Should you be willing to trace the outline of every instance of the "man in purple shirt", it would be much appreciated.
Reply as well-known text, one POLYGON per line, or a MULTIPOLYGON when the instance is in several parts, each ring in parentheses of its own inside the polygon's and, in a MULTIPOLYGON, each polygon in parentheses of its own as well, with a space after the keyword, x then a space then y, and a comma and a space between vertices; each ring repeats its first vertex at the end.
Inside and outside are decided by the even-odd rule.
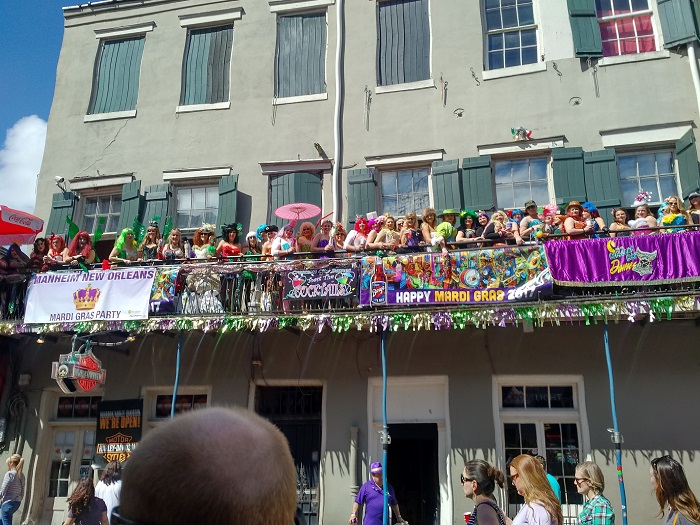
MULTIPOLYGON (((371 478, 361 487, 355 500, 349 522, 351 524, 357 523, 357 514, 364 503, 365 506, 365 514, 363 522, 366 525, 382 525, 383 521, 383 501, 384 495, 382 489, 382 466, 380 462, 372 462, 370 470, 371 474, 371 478)), ((409 524, 401 516, 397 500, 392 486, 388 484, 387 490, 388 494, 388 503, 396 517, 398 523, 409 524)))

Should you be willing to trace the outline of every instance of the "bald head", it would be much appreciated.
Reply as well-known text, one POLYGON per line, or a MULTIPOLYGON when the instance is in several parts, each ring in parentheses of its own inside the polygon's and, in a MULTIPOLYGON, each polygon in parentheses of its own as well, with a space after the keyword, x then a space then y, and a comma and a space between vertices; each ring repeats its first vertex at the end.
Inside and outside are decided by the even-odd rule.
POLYGON ((152 525, 206 523, 210 525, 245 525, 293 524, 296 506, 296 472, 286 438, 273 424, 249 411, 238 409, 212 408, 190 412, 148 433, 131 456, 122 475, 120 514, 126 518, 152 525))

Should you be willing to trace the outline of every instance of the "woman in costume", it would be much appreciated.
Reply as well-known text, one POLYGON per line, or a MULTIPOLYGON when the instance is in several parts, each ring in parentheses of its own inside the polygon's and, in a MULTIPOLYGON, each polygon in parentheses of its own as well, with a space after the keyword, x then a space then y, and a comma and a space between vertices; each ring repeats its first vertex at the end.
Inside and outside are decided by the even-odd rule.
POLYGON ((315 231, 315 226, 310 222, 303 222, 300 227, 296 241, 297 247, 297 252, 303 252, 307 253, 312 251, 313 244, 316 232, 315 231))
MULTIPOLYGON (((693 223, 689 213, 686 210, 683 202, 678 196, 674 195, 665 199, 666 206, 662 206, 658 211, 663 213, 658 221, 660 226, 681 226, 691 224, 693 223)), ((682 228, 670 228, 665 231, 668 233, 683 231, 686 229, 682 228)))
POLYGON ((48 242, 49 248, 47 253, 43 258, 43 265, 40 271, 46 271, 52 268, 63 264, 63 253, 65 249, 65 242, 63 237, 53 234, 50 235, 48 242))
POLYGON ((134 262, 143 261, 139 254, 138 245, 133 230, 129 228, 124 228, 117 239, 113 248, 109 256, 109 261, 112 263, 119 263, 130 264, 134 262))
POLYGON ((579 525, 615 525, 615 513, 612 505, 608 499, 602 494, 605 487, 604 477, 599 466, 591 461, 586 461, 576 466, 574 482, 578 493, 584 497, 584 504, 581 512, 579 515, 579 525))
POLYGON ((5 257, 0 260, 0 268, 6 271, 12 271, 25 269, 30 267, 32 263, 29 257, 21 251, 20 245, 13 243, 8 248, 5 257))
POLYGON ((415 212, 408 212, 404 217, 404 225, 400 232, 399 246, 403 252, 409 252, 418 251, 420 245, 423 241, 422 236, 419 230, 417 216, 415 212))
POLYGON ((215 228, 213 224, 205 224, 204 224, 194 232, 192 249, 193 250, 195 259, 210 259, 216 257, 216 248, 211 245, 211 237, 215 235, 215 228))
POLYGON ((278 236, 273 241, 271 247, 271 255, 278 259, 288 258, 297 251, 296 240, 294 237, 294 228, 292 224, 288 224, 283 226, 282 230, 278 236))
POLYGON ((652 460, 650 470, 651 484, 660 508, 660 516, 663 517, 665 512, 668 513, 665 520, 665 525, 700 525, 700 503, 690 488, 682 466, 679 462, 667 455, 666 455, 652 460))
POLYGON ((190 259, 190 254, 186 252, 183 242, 180 229, 176 228, 173 228, 168 235, 168 241, 161 249, 161 258, 167 261, 172 261, 180 259, 190 259))
MULTIPOLYGON (((239 223, 234 223, 221 226, 222 232, 222 239, 216 248, 216 255, 221 258, 241 256, 241 248, 239 240, 239 234, 242 230, 242 225, 239 223)), ((255 232, 253 232, 253 236, 255 237, 255 232)))
POLYGON ((30 256, 30 263, 33 268, 41 268, 44 263, 44 257, 48 255, 49 248, 48 243, 46 239, 42 237, 35 239, 34 244, 33 243, 34 248, 30 256))
POLYGON ((582 239, 593 233, 594 229, 593 223, 587 225, 583 217, 583 206, 577 201, 571 201, 566 208, 566 216, 563 227, 564 233, 568 234, 570 239, 582 239))
POLYGON ((152 220, 146 230, 146 233, 139 247, 139 251, 141 252, 141 256, 144 261, 148 261, 157 260, 159 248, 162 243, 162 240, 158 226, 157 220, 152 220))
POLYGON ((511 462, 509 469, 512 482, 519 495, 524 497, 525 503, 513 520, 513 525, 564 525, 563 518, 560 504, 546 476, 544 469, 534 457, 526 454, 517 455, 511 462))
POLYGON ((593 225, 593 231, 591 237, 596 238, 603 237, 607 237, 606 230, 605 232, 606 226, 605 222, 599 213, 596 206, 590 202, 584 202, 582 205, 583 210, 582 215, 584 222, 588 225, 593 225))
POLYGON ((340 251, 344 249, 344 245, 347 235, 344 227, 341 222, 336 222, 332 228, 330 232, 330 238, 329 242, 325 248, 327 252, 331 252, 333 257, 345 257, 347 254, 332 254, 336 251, 340 251))
POLYGON ((463 210, 460 214, 460 224, 455 242, 462 243, 474 243, 481 239, 476 235, 478 214, 471 210, 463 210))
POLYGON ((400 234, 396 229, 396 222, 395 218, 388 214, 385 214, 386 219, 382 228, 379 232, 374 242, 374 245, 379 245, 381 250, 386 250, 395 251, 400 241, 400 234))
POLYGON ((326 252, 326 247, 330 241, 330 233, 333 226, 333 222, 327 219, 322 221, 320 230, 314 237, 311 248, 311 252, 326 252))
POLYGON ((472 499, 474 506, 467 525, 505 525, 507 519, 504 513, 497 504, 494 494, 497 483, 502 489, 506 482, 505 474, 485 461, 480 459, 467 462, 460 477, 460 481, 466 498, 472 499))
POLYGON ((611 237, 626 237, 631 236, 630 227, 627 223, 627 215, 626 211, 622 208, 617 208, 611 211, 614 218, 614 222, 610 224, 609 229, 611 237))
POLYGON ((73 266, 76 266, 81 263, 84 264, 90 264, 94 263, 96 256, 95 252, 92 247, 92 242, 89 233, 86 231, 80 231, 73 239, 68 247, 63 251, 63 261, 73 266))
POLYGON ((367 237, 369 233, 368 220, 362 217, 358 217, 355 222, 354 229, 350 231, 345 240, 343 248, 348 251, 355 252, 364 251, 367 243, 367 237))
POLYGON ((507 214, 503 211, 498 211, 494 212, 489 223, 486 227, 483 233, 483 238, 492 240, 497 243, 516 244, 520 245, 524 242, 520 236, 518 225, 513 226, 509 223, 507 214))
POLYGON ((633 232, 633 235, 645 235, 654 233, 658 233, 654 230, 649 230, 649 228, 653 228, 657 226, 657 222, 653 215, 649 206, 645 203, 644 203, 637 206, 635 210, 635 219, 627 222, 631 228, 638 230, 633 232))

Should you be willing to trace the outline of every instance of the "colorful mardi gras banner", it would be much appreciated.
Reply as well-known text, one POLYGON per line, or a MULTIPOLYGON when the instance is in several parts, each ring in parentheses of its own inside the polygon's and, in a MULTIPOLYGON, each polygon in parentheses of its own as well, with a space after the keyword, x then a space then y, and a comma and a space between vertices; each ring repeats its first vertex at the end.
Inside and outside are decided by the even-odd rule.
POLYGON ((618 285, 658 284, 685 281, 700 281, 700 232, 645 235, 604 239, 594 239, 563 241, 552 241, 545 243, 545 250, 554 282, 561 285, 571 285, 588 287, 618 285))
POLYGON ((314 270, 296 270, 283 273, 284 277, 284 298, 288 300, 318 299, 331 298, 342 298, 357 294, 358 278, 358 272, 356 268, 323 268, 314 270))
POLYGON ((438 253, 420 253, 387 257, 365 257, 362 262, 362 271, 360 304, 374 306, 387 305, 495 303, 531 300, 551 295, 552 283, 541 246, 530 246, 450 252, 449 259, 438 253))
POLYGON ((150 312, 157 315, 176 313, 176 284, 180 267, 163 267, 158 269, 152 284, 150 303, 150 312))
POLYGON ((88 272, 51 272, 35 274, 30 281, 24 319, 25 323, 47 323, 101 320, 118 321, 148 318, 151 290, 156 271, 153 267, 143 268, 108 270, 92 270, 88 272))

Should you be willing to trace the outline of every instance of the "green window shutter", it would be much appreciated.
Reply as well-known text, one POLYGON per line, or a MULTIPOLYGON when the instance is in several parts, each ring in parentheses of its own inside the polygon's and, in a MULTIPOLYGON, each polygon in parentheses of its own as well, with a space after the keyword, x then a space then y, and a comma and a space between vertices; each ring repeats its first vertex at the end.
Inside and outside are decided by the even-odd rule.
POLYGON ((71 192, 61 192, 53 194, 52 205, 48 223, 45 229, 47 236, 53 233, 62 236, 66 236, 68 232, 68 225, 66 221, 67 217, 72 219, 74 211, 76 199, 75 193, 71 192))
POLYGON ((451 208, 460 210, 462 201, 460 192, 459 169, 459 160, 449 160, 447 161, 437 161, 432 163, 432 186, 434 206, 436 210, 442 210, 451 208))
POLYGON ((217 223, 220 225, 225 225, 241 221, 237 221, 237 187, 239 175, 235 174, 223 177, 219 181, 219 191, 218 212, 217 223))
POLYGON ((567 0, 569 16, 573 39, 575 54, 576 57, 603 57, 601 35, 596 13, 595 0, 567 0))
POLYGON ((583 150, 580 148, 556 148, 552 150, 553 170, 553 175, 556 203, 565 205, 574 200, 581 202, 586 201, 586 191, 584 173, 583 150))
POLYGON ((171 193, 169 184, 160 184, 147 187, 145 194, 145 206, 143 215, 144 221, 148 222, 155 216, 160 216, 158 223, 159 230, 162 232, 169 209, 169 201, 171 193))
POLYGON ((275 62, 275 92, 277 97, 286 97, 325 93, 326 89, 325 67, 326 51, 326 10, 322 12, 277 16, 277 42, 275 62))
POLYGON ((124 111, 135 109, 138 95, 140 70, 145 38, 141 37, 116 40, 106 40, 101 42, 95 67, 92 93, 88 113, 95 114, 124 111))
POLYGON ((698 41, 698 35, 694 13, 694 9, 691 4, 691 0, 657 0, 659 16, 662 28, 664 39, 664 47, 669 48, 693 41, 698 41))
POLYGON ((462 193, 464 197, 464 208, 475 210, 489 210, 494 206, 493 183, 493 179, 491 165, 491 157, 487 155, 473 158, 464 158, 462 162, 462 193))
POLYGON ((700 177, 697 152, 696 141, 693 131, 690 130, 676 142, 675 146, 678 165, 682 196, 686 198, 689 193, 700 188, 700 177))
POLYGON ((230 65, 233 36, 233 25, 189 30, 183 64, 182 85, 180 105, 210 104, 229 101, 230 65))
POLYGON ((610 211, 621 205, 621 196, 616 156, 614 148, 597 151, 584 153, 584 172, 587 200, 595 204, 606 223, 610 222, 610 211))
POLYGON ((141 213, 143 206, 143 197, 140 192, 141 184, 141 180, 136 180, 129 183, 124 184, 122 188, 122 201, 120 214, 118 223, 117 232, 121 232, 125 228, 131 228, 133 224, 133 220, 137 217, 142 222, 147 224, 151 217, 141 217, 141 213))
MULTIPOLYGON (((282 219, 274 215, 274 211, 279 207, 287 204, 305 202, 322 207, 322 186, 321 175, 301 172, 278 175, 271 176, 269 184, 270 192, 270 207, 268 217, 268 223, 280 226, 287 224, 290 219, 282 219)), ((300 219, 300 221, 308 220, 314 222, 319 216, 307 219, 300 219)))
POLYGON ((376 185, 373 169, 363 168, 348 171, 348 184, 347 188, 348 210, 348 215, 347 219, 349 224, 354 224, 357 216, 364 216, 368 213, 376 210, 376 185))

